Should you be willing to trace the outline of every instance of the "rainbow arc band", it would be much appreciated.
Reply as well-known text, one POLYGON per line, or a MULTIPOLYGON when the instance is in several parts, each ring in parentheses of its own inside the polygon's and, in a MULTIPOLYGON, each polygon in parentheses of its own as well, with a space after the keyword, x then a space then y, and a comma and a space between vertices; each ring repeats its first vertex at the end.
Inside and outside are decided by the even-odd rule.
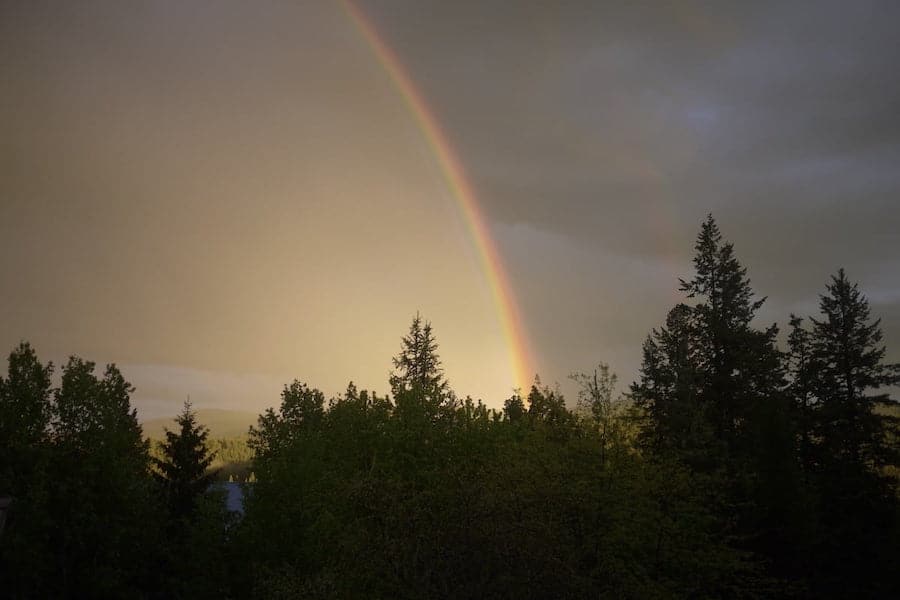
POLYGON ((526 330, 506 271, 481 211, 473 188, 445 133, 400 60, 379 34, 375 26, 355 4, 348 0, 340 0, 341 5, 376 56, 378 61, 395 86, 432 151, 461 212, 475 245, 495 306, 508 349, 511 368, 517 386, 526 394, 532 383, 534 365, 526 330))

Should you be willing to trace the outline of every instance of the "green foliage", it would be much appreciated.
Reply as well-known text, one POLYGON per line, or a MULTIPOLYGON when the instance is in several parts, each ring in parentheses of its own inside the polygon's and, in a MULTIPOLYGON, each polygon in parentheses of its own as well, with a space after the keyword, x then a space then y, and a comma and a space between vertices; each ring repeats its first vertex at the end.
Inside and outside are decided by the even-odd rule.
POLYGON ((607 364, 601 362, 592 374, 574 373, 569 377, 580 386, 575 412, 580 416, 591 420, 598 424, 604 421, 611 413, 613 409, 614 394, 618 379, 615 373, 611 372, 607 364))
POLYGON ((253 453, 248 444, 248 438, 244 436, 236 438, 225 438, 209 439, 207 445, 211 454, 214 458, 210 466, 210 470, 218 481, 247 482, 252 472, 251 468, 253 453))
MULTIPOLYGON (((727 547, 716 534, 718 525, 700 502, 693 476, 682 467, 648 462, 628 447, 628 415, 610 406, 614 376, 607 371, 585 390, 598 396, 595 417, 581 420, 566 408, 564 397, 536 381, 526 403, 515 394, 500 414, 471 399, 437 407, 422 400, 414 385, 394 387, 405 398, 394 403, 351 385, 320 414, 315 400, 315 420, 290 418, 290 406, 263 414, 250 439, 259 450, 253 466, 258 477, 236 536, 243 555, 252 556, 248 577, 237 585, 239 593, 263 597, 496 598, 592 597, 652 598, 691 597, 705 591, 726 594, 748 578, 748 566, 741 553, 727 547)), ((305 398, 321 398, 319 391, 297 383, 305 398)))
MULTIPOLYGON (((248 437, 245 435, 240 437, 228 438, 216 438, 208 437, 205 442, 209 455, 212 459, 206 471, 215 481, 224 482, 241 482, 245 483, 251 478, 254 453, 248 445, 248 437)), ((151 463, 164 458, 162 447, 164 441, 157 439, 151 439, 149 451, 151 463)))

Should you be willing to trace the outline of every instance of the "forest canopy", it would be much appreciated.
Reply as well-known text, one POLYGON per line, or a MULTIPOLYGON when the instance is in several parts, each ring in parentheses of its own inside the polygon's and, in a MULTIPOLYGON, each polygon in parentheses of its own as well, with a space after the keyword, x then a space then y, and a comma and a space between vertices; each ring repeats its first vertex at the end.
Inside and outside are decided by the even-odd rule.
POLYGON ((679 285, 684 297, 643 342, 640 376, 622 391, 607 364, 572 376, 581 391, 571 400, 540 380, 489 408, 482 400, 456 396, 442 368, 436 330, 417 313, 391 364, 390 393, 383 396, 350 385, 333 399, 302 379, 284 386, 279 406, 265 411, 248 433, 249 457, 228 443, 212 441, 189 403, 151 453, 130 401, 134 389, 114 364, 100 372, 92 361, 70 357, 54 385, 55 368, 24 341, 11 352, 0 389, 0 495, 11 500, 0 536, 0 592, 4 597, 215 598, 883 598, 900 596, 900 505, 897 479, 900 450, 897 403, 887 393, 900 383, 900 366, 888 363, 880 325, 863 293, 842 269, 824 286, 816 316, 789 315, 784 336, 775 324, 759 328, 756 317, 763 304, 731 245, 710 216, 703 223, 695 245, 694 274, 679 285), (223 454, 249 463, 253 482, 244 484, 244 514, 229 513, 214 479, 223 454))

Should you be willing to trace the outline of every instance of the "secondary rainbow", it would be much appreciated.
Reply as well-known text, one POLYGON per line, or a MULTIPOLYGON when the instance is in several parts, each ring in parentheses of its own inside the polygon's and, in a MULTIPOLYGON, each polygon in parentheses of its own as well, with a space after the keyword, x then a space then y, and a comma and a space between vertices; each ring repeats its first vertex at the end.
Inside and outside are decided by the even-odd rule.
POLYGON ((445 133, 398 57, 381 37, 375 27, 362 11, 349 0, 339 0, 342 6, 373 51, 379 62, 398 90, 423 135, 430 147, 460 209, 474 241, 496 308, 509 351, 511 366, 516 385, 527 394, 534 372, 530 347, 519 309, 503 264, 481 211, 473 188, 445 133))

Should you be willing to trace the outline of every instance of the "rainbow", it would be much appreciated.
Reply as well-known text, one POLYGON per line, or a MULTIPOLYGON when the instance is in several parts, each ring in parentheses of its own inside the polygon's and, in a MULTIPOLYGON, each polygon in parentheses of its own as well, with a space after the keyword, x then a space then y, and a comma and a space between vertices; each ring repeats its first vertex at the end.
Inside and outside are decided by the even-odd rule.
POLYGON ((481 211, 472 185, 446 134, 398 57, 381 37, 374 25, 358 7, 349 0, 340 0, 341 5, 373 51, 379 62, 394 84, 410 111, 418 127, 431 149, 457 203, 476 246, 478 256, 495 304, 510 356, 510 362, 516 385, 527 394, 534 375, 534 365, 526 331, 504 266, 481 211))

